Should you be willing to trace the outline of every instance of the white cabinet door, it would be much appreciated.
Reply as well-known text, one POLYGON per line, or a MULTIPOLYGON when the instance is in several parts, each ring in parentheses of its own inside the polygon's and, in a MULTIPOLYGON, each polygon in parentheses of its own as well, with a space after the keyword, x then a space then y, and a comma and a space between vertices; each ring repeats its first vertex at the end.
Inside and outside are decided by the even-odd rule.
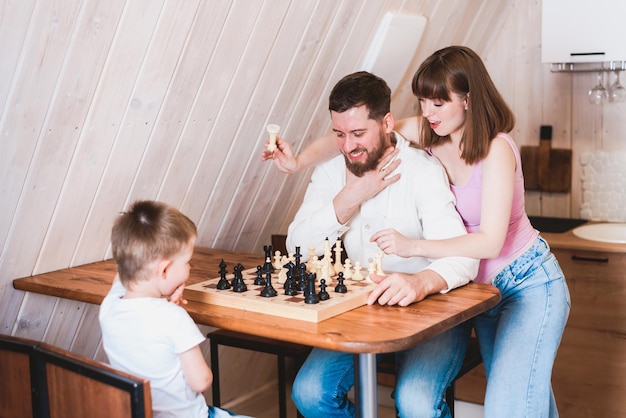
POLYGON ((565 63, 619 61, 626 60, 626 0, 542 0, 542 62, 549 63, 565 63))

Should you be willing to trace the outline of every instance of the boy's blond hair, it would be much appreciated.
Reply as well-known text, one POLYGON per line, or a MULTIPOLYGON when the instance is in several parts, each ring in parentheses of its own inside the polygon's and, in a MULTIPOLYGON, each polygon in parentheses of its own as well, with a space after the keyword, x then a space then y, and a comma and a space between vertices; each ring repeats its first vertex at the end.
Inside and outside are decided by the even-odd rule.
POLYGON ((173 257, 184 249, 186 245, 190 245, 197 237, 197 229, 194 223, 177 209, 163 203, 154 201, 138 201, 132 204, 128 212, 122 212, 113 225, 111 236, 111 240, 113 256, 116 262, 120 280, 124 284, 148 278, 148 268, 151 263, 160 259, 173 257))

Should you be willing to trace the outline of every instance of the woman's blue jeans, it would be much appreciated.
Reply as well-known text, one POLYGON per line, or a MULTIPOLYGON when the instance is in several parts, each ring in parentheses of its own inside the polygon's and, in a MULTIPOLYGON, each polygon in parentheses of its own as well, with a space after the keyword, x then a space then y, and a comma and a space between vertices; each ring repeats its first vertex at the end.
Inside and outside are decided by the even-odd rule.
MULTIPOLYGON (((445 391, 460 369, 466 351, 471 328, 471 324, 467 323, 449 330, 410 349, 396 353, 397 372, 394 396, 398 417, 450 417, 450 412, 444 400, 445 391)), ((307 418, 353 417, 355 413, 354 404, 349 400, 347 395, 354 383, 354 368, 353 355, 321 349, 314 349, 298 372, 293 386, 292 397, 299 411, 307 418)))
POLYGON ((540 236, 531 247, 496 276, 493 283, 501 292, 501 301, 497 306, 473 319, 487 376, 487 388, 484 414, 485 418, 519 418, 559 417, 550 383, 553 364, 568 317, 571 304, 567 284, 560 266, 545 241, 540 236))

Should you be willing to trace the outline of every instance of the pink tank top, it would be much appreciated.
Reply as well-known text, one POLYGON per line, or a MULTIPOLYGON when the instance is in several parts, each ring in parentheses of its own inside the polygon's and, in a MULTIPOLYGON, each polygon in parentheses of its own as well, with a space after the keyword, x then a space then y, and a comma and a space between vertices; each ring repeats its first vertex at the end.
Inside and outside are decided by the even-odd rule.
MULTIPOLYGON (((511 215, 505 242, 498 257, 491 259, 481 259, 479 267, 479 271, 475 281, 483 283, 490 283, 494 276, 510 263, 537 238, 539 232, 533 228, 525 212, 524 189, 524 182, 519 151, 513 140, 508 134, 500 133, 496 136, 504 139, 509 143, 515 155, 516 163, 514 190, 511 215)), ((468 232, 471 233, 479 230, 481 217, 482 185, 482 161, 475 165, 468 183, 460 188, 451 184, 451 189, 457 200, 456 208, 462 218, 468 232)))

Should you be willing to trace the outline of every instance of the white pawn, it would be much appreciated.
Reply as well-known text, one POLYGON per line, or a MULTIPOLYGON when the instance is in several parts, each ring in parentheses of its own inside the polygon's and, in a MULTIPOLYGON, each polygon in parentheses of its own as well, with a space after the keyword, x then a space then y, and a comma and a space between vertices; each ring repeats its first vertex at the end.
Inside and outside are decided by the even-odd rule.
POLYGON ((316 275, 316 277, 321 277, 324 264, 324 262, 323 260, 319 260, 316 255, 315 259, 313 271, 316 275))
POLYGON ((352 277, 352 267, 351 262, 349 258, 347 258, 343 267, 344 278, 347 279, 351 279, 352 277))
POLYGON ((311 260, 315 254, 315 247, 312 243, 308 248, 308 259, 311 260))
POLYGON ((357 260, 355 263, 354 268, 354 274, 352 275, 352 279, 356 281, 360 281, 364 279, 364 278, 361 272, 361 265, 360 261, 357 260))
POLYGON ((307 271, 310 273, 315 272, 316 272, 317 266, 317 265, 319 262, 318 256, 317 255, 313 255, 308 261, 306 264, 307 271))
POLYGON ((376 267, 374 262, 370 262, 368 266, 368 272, 367 281, 372 282, 372 281, 370 277, 371 275, 375 274, 376 270, 376 267))
POLYGON ((276 249, 274 257, 274 261, 273 265, 276 270, 278 270, 282 268, 281 259, 281 253, 278 249, 277 251, 276 249))
POLYGON ((375 254, 375 263, 376 269, 375 274, 381 276, 385 276, 385 274, 382 268, 382 261, 383 253, 379 252, 375 254))

